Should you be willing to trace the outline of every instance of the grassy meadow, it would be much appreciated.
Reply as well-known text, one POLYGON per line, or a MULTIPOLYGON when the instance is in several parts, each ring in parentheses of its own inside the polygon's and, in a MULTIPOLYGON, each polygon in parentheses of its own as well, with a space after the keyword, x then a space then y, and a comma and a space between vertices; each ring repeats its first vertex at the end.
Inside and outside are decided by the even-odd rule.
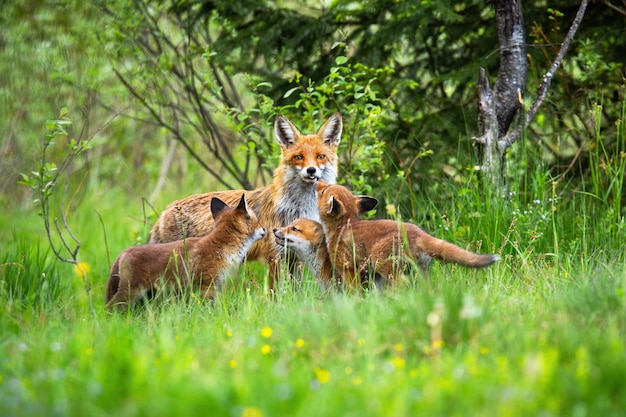
MULTIPOLYGON (((560 416, 618 416, 626 411, 626 249, 626 230, 622 199, 625 155, 603 155, 599 152, 591 182, 574 186, 540 171, 526 174, 525 181, 511 181, 509 199, 484 199, 475 184, 451 185, 442 198, 415 201, 420 213, 413 219, 436 235, 470 249, 502 254, 502 261, 481 271, 434 263, 428 279, 409 272, 399 285, 383 292, 323 294, 309 275, 296 287, 285 281, 273 298, 264 289, 267 272, 263 265, 249 263, 212 302, 164 300, 150 303, 126 315, 104 311, 104 290, 111 261, 123 248, 144 241, 148 231, 139 197, 116 189, 88 188, 73 206, 69 221, 82 246, 78 257, 86 273, 89 293, 74 266, 56 261, 43 234, 43 223, 32 206, 10 207, 1 214, 0 292, 0 415, 5 416, 331 416, 560 416)), ((169 200, 200 190, 165 191, 156 207, 163 208, 169 200)), ((380 217, 392 215, 390 207, 378 211, 380 217)))

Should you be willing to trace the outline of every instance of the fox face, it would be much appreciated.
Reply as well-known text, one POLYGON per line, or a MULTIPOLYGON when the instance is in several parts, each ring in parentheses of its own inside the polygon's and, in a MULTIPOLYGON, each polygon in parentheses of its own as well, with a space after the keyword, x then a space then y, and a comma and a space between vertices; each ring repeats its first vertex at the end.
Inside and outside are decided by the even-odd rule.
POLYGON ((340 113, 334 113, 314 135, 302 135, 294 125, 282 115, 278 115, 275 124, 275 133, 282 152, 282 165, 286 168, 284 174, 284 181, 289 182, 295 180, 305 184, 313 184, 320 180, 334 183, 337 173, 337 158, 336 149, 340 142, 342 130, 342 119, 340 113))
POLYGON ((233 257, 232 262, 241 262, 253 243, 263 238, 266 233, 265 228, 260 225, 258 218, 249 208, 243 193, 239 203, 235 209, 229 209, 228 205, 218 198, 214 196, 211 200, 211 212, 215 222, 216 229, 223 224, 229 229, 223 237, 245 236, 244 243, 235 253, 229 254, 228 258, 233 257))
POLYGON ((284 227, 273 229, 276 243, 281 246, 294 251, 300 259, 308 255, 313 254, 317 247, 324 243, 324 234, 322 226, 318 222, 311 220, 301 218, 284 227))

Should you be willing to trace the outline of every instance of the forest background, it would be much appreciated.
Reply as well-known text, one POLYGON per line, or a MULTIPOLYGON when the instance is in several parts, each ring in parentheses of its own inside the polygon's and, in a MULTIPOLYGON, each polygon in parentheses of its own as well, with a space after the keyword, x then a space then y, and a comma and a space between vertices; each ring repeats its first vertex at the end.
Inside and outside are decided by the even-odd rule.
MULTIPOLYGON (((0 39, 0 202, 4 208, 0 220, 0 291, 4 358, 0 368, 0 403, 10 415, 155 412, 145 393, 162 393, 162 412, 192 413, 209 406, 221 415, 306 415, 325 387, 326 414, 350 404, 355 413, 379 415, 389 409, 453 414, 469 407, 486 413, 609 415, 623 409, 625 314, 626 171, 625 112, 626 2, 592 1, 536 116, 507 154, 505 194, 493 191, 481 174, 474 138, 479 135, 477 77, 482 67, 492 83, 497 79, 500 58, 493 3, 480 1, 331 1, 60 1, 28 0, 3 4, 0 39), (285 292, 282 302, 262 302, 265 270, 257 265, 245 270, 233 296, 212 306, 175 306, 124 317, 108 317, 102 310, 102 299, 111 259, 124 247, 145 242, 151 224, 170 201, 214 189, 251 188, 267 184, 280 155, 271 130, 276 113, 284 113, 301 131, 312 132, 335 110, 345 117, 338 178, 355 192, 371 195, 382 201, 374 216, 409 219, 440 237, 472 249, 500 253, 504 261, 486 273, 436 265, 428 285, 410 285, 406 292, 362 299, 336 295, 327 301, 313 285, 304 292, 285 292), (50 248, 42 218, 41 189, 48 186, 52 241, 73 264, 59 263, 50 248), (190 409, 168 402, 169 398, 187 398, 190 409), (220 377, 231 382, 207 395, 220 377), (60 175, 54 183, 36 182, 45 175, 60 175), (107 342, 115 334, 129 349, 107 342), (352 317, 355 310, 367 316, 366 324, 352 317), (372 391, 385 393, 372 406, 372 391), (188 378, 201 381, 189 391, 188 378), (174 380, 170 386, 153 373, 174 380), (118 358, 110 372, 109 355, 118 358), (265 377, 249 375, 271 373, 269 386, 265 377), (474 387, 476 377, 487 389, 474 387), (209 355, 213 362, 196 362, 209 355)), ((524 111, 530 107, 580 5, 573 1, 527 1, 523 6, 528 77, 520 98, 524 111)), ((520 112, 511 126, 522 124, 520 112)))

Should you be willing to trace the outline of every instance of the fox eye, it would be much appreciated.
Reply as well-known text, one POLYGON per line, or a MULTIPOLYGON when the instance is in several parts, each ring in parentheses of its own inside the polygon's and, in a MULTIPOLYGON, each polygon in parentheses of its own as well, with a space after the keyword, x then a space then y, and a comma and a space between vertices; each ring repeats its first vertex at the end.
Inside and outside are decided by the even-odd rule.
POLYGON ((317 157, 318 160, 324 160, 326 157, 326 155, 322 154, 318 154, 317 157))
POLYGON ((299 230, 294 226, 293 226, 289 229, 292 231, 296 232, 299 230))
POLYGON ((293 158, 293 159, 298 161, 303 160, 303 155, 297 154, 299 155, 295 155, 293 158))

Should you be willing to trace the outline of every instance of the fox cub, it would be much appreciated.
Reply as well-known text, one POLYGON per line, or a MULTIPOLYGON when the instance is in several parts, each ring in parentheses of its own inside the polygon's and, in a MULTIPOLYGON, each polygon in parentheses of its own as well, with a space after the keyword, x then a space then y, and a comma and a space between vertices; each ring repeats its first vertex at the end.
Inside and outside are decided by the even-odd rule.
MULTIPOLYGON (((342 116, 336 112, 324 123, 316 134, 303 135, 288 119, 281 115, 277 116, 274 127, 276 139, 281 149, 281 162, 275 170, 272 184, 250 191, 224 191, 193 195, 169 204, 151 230, 150 243, 168 242, 192 236, 203 236, 211 230, 214 222, 207 205, 213 197, 218 197, 228 204, 233 204, 240 195, 244 193, 252 211, 257 215, 262 224, 270 230, 283 226, 298 218, 307 218, 320 221, 315 192, 315 184, 319 180, 329 183, 335 183, 337 174, 337 148, 341 140, 342 126, 342 116)), ((253 246, 248 254, 248 259, 262 259, 272 264, 276 262, 279 252, 269 233, 266 238, 262 239, 253 246)))
POLYGON ((414 224, 397 222, 393 220, 360 220, 359 215, 373 209, 379 203, 375 198, 363 196, 354 196, 347 188, 337 185, 331 185, 319 182, 316 187, 319 208, 328 248, 333 264, 347 286, 355 288, 361 285, 360 278, 367 275, 392 283, 397 275, 403 271, 403 259, 412 259, 426 274, 432 258, 475 268, 488 266, 499 259, 499 255, 483 255, 472 253, 446 241, 431 236, 414 224))
POLYGON ((242 193, 238 206, 234 208, 229 207, 218 198, 212 198, 210 206, 212 215, 215 220, 215 226, 209 234, 201 238, 195 237, 168 243, 149 244, 127 248, 117 258, 112 267, 106 290, 106 305, 107 309, 131 307, 145 292, 159 289, 162 285, 175 290, 183 290, 193 286, 199 287, 204 298, 212 298, 215 294, 215 288, 229 274, 231 269, 242 262, 251 245, 265 236, 265 230, 260 224, 255 214, 248 209, 245 197, 242 193))
POLYGON ((280 228, 274 228, 273 233, 277 244, 292 255, 299 261, 304 263, 310 272, 314 274, 323 291, 330 288, 336 283, 335 275, 327 248, 326 241, 322 225, 314 220, 300 218, 295 220, 287 226, 280 228))

